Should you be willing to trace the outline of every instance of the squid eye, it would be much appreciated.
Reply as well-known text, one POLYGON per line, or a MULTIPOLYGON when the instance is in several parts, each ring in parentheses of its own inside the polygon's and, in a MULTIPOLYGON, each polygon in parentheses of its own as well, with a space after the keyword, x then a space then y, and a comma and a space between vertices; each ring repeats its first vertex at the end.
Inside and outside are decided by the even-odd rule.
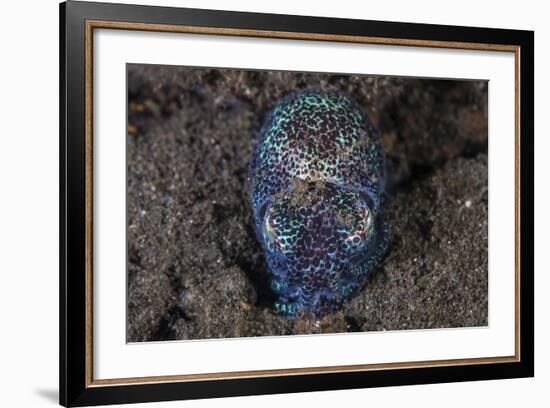
POLYGON ((365 246, 369 240, 370 232, 371 232, 374 219, 373 214, 364 203, 358 210, 355 227, 349 234, 346 238, 346 247, 353 252, 359 251, 363 250, 365 246))
POLYGON ((360 220, 359 229, 363 230, 365 234, 369 234, 373 226, 374 220, 374 215, 376 212, 379 205, 379 200, 374 194, 367 190, 360 193, 360 202, 359 206, 360 212, 360 220))
POLYGON ((269 211, 264 217, 263 227, 264 237, 266 237, 267 241, 272 244, 275 240, 275 233, 270 223, 270 216, 269 211))
POLYGON ((262 220, 261 227, 261 234, 263 237, 265 242, 269 247, 273 247, 274 242, 276 237, 270 222, 269 202, 265 202, 258 210, 257 217, 262 220))
POLYGON ((374 211, 378 206, 378 200, 374 194, 368 191, 363 191, 359 193, 359 194, 362 200, 369 211, 374 211))
POLYGON ((373 216, 372 212, 368 209, 365 209, 364 220, 364 229, 366 232, 370 231, 371 228, 373 223, 373 216))

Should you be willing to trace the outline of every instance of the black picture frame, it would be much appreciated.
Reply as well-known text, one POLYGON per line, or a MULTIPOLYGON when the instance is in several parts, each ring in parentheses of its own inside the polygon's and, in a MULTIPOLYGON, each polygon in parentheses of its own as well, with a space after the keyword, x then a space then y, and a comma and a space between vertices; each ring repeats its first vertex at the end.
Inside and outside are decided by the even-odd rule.
POLYGON ((527 31, 312 17, 113 4, 69 1, 60 4, 60 267, 60 403, 65 406, 80 406, 236 396, 449 382, 528 377, 534 376, 534 32, 527 31), (101 21, 201 27, 293 33, 309 33, 330 36, 352 36, 434 42, 510 46, 518 48, 519 64, 519 131, 521 135, 521 143, 516 161, 520 176, 517 194, 520 198, 519 233, 520 256, 516 263, 519 268, 518 324, 517 333, 519 340, 517 361, 475 364, 424 366, 378 370, 334 372, 189 381, 173 381, 129 384, 104 384, 96 387, 91 380, 89 370, 87 307, 91 301, 86 279, 87 235, 87 211, 86 138, 86 39, 87 21, 101 21))

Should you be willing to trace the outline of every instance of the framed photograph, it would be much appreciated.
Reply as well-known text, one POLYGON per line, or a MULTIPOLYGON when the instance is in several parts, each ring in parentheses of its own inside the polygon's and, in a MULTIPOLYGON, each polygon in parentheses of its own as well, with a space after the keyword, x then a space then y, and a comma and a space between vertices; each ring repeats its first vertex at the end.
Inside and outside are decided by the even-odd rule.
POLYGON ((77 406, 523 377, 534 376, 533 268, 534 32, 524 31, 67 1, 60 6, 60 220, 60 404, 77 406))

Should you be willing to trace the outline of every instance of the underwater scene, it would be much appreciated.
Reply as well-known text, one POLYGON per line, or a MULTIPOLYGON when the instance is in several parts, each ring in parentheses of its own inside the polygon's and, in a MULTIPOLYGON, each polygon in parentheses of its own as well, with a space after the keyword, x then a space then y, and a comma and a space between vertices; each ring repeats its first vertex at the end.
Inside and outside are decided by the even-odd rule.
POLYGON ((484 80, 454 80, 348 74, 269 71, 127 64, 127 342, 133 342, 466 327, 488 326, 488 83, 484 80))

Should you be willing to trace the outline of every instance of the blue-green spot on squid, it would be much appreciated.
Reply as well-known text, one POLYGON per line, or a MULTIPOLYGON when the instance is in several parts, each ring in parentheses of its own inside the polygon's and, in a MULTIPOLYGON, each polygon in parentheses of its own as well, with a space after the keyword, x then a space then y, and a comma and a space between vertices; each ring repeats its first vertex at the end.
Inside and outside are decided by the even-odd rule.
POLYGON ((328 93, 313 91, 294 92, 282 99, 267 116, 260 131, 250 166, 250 192, 257 237, 264 250, 267 264, 271 273, 271 288, 277 298, 273 308, 284 316, 294 316, 300 312, 309 312, 320 317, 335 310, 365 284, 369 275, 380 263, 388 247, 389 227, 383 216, 384 164, 384 152, 379 135, 366 114, 356 102, 341 93, 328 93))

